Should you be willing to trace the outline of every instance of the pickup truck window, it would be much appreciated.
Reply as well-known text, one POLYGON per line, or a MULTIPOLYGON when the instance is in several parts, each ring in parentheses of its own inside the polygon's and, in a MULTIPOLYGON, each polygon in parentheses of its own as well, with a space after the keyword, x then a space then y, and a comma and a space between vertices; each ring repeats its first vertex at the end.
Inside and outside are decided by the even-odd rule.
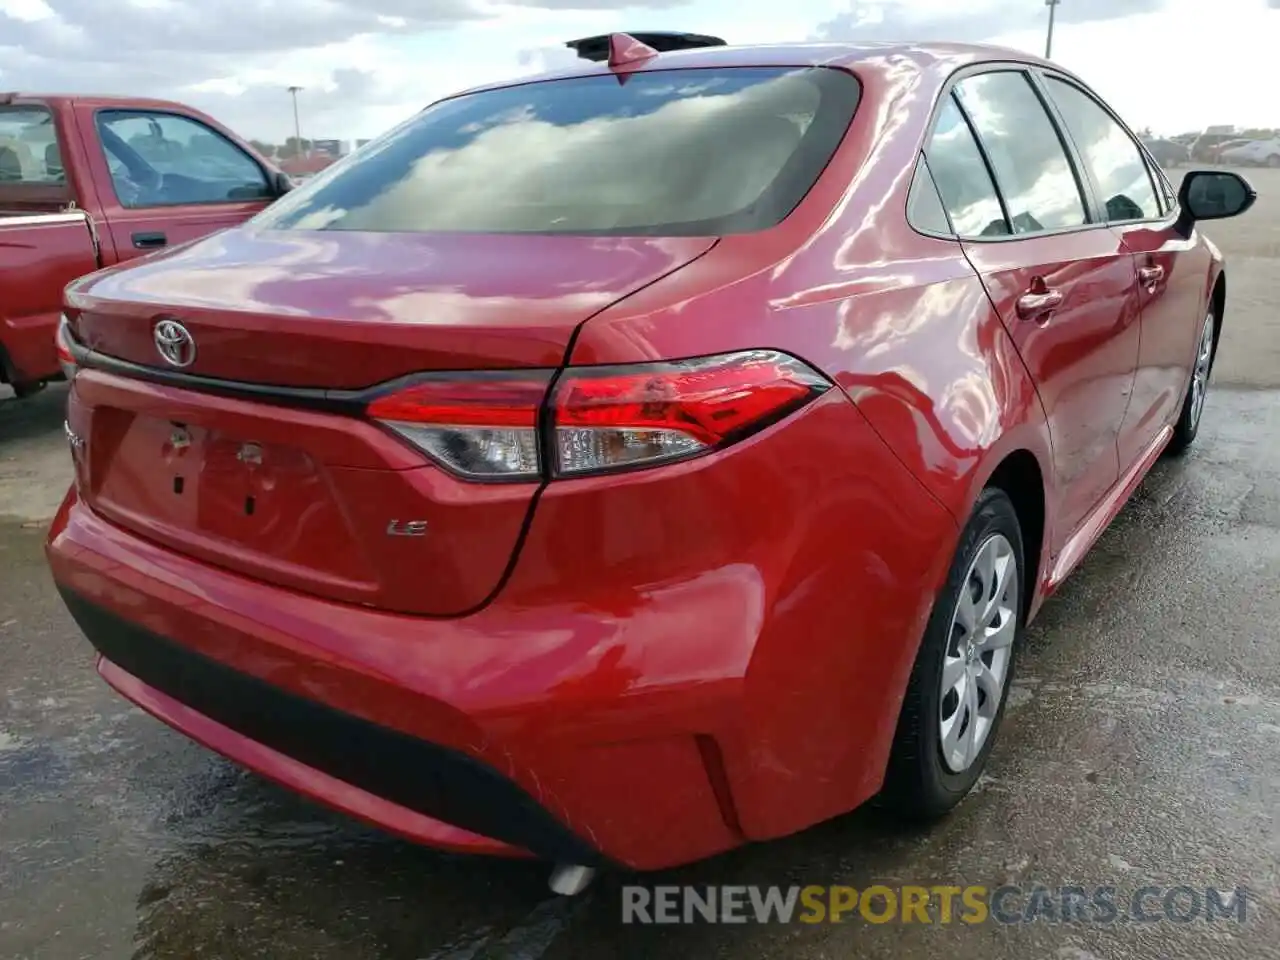
POLYGON ((47 186, 65 184, 66 179, 51 112, 45 107, 22 106, 0 107, 0 184, 26 184, 47 186))
POLYGON ((104 110, 97 113, 97 124, 118 201, 127 209, 192 204, 213 204, 259 200, 273 196, 265 170, 247 153, 216 131, 192 118, 161 112, 104 110))

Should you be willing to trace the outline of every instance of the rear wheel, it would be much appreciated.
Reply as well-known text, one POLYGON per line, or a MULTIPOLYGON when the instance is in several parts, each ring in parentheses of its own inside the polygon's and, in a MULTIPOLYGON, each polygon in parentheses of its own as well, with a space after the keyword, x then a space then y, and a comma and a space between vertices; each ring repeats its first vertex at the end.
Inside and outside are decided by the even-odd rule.
POLYGON ((1190 446, 1196 438, 1207 394, 1214 355, 1214 339, 1215 317, 1211 310, 1205 319, 1199 340, 1190 380, 1184 400, 1182 411, 1167 449, 1169 454, 1180 454, 1190 446))
POLYGON ((40 381, 32 382, 11 384, 11 388, 18 399, 23 399, 34 395, 42 391, 45 387, 46 383, 40 381))
POLYGON ((932 819, 947 813, 967 794, 979 777, 997 737, 1014 668, 1023 619, 1022 589, 1023 545, 1017 516, 1009 497, 1001 490, 989 489, 983 492, 961 537, 944 589, 935 603, 912 673, 899 719, 882 797, 893 811, 910 819, 932 819))
POLYGON ((1274 154, 1268 157, 1266 161, 1267 168, 1280 168, 1280 155, 1274 154))

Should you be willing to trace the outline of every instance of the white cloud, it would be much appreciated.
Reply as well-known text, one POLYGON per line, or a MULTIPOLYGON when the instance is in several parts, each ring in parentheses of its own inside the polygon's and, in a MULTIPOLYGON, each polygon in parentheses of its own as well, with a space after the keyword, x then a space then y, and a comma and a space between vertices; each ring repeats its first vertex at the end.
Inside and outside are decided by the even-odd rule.
MULTIPOLYGON (((356 0, 276 0, 268 4, 226 0, 0 0, 0 88, 161 96, 191 102, 251 137, 281 138, 293 130, 288 85, 304 86, 299 100, 304 135, 353 138, 375 135, 444 94, 491 80, 509 78, 573 60, 563 41, 612 29, 660 28, 712 33, 745 43, 786 42, 821 36, 836 39, 911 38, 990 39, 1038 52, 1043 49, 1045 9, 1040 0, 969 0, 961 7, 953 0, 747 0, 356 0)), ((1061 0, 1054 56, 1098 88, 1133 123, 1175 132, 1212 123, 1279 124, 1266 69, 1280 38, 1280 0, 1061 0)))

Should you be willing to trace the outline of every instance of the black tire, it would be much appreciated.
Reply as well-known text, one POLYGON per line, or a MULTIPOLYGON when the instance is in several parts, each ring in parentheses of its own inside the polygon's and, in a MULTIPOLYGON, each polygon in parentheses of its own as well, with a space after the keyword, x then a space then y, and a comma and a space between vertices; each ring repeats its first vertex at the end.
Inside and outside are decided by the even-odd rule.
POLYGON ((946 814, 962 800, 980 776, 998 736, 1010 687, 1013 682, 1025 617, 1025 557, 1020 527, 1012 502, 1002 490, 990 488, 982 493, 961 535, 944 588, 936 600, 909 681, 896 730, 880 805, 902 819, 915 821, 936 819, 946 814), (998 533, 1012 545, 1017 564, 1018 588, 1015 631, 1000 701, 988 735, 975 760, 962 773, 953 772, 943 759, 940 725, 943 716, 942 673, 944 658, 952 643, 953 618, 969 572, 979 549, 998 533))
POLYGON ((1216 353, 1216 344, 1212 343, 1215 318, 1212 308, 1206 317, 1197 344, 1197 352, 1178 421, 1175 425, 1173 435, 1165 451, 1168 455, 1176 456, 1185 452, 1197 438, 1199 426, 1203 418, 1204 399, 1197 405, 1195 401, 1195 393, 1197 368, 1206 336, 1210 341, 1208 364, 1202 388, 1207 395, 1213 363, 1216 353))
POLYGON ((11 384, 11 387, 17 399, 24 399, 39 393, 46 387, 46 383, 38 381, 34 382, 11 384))

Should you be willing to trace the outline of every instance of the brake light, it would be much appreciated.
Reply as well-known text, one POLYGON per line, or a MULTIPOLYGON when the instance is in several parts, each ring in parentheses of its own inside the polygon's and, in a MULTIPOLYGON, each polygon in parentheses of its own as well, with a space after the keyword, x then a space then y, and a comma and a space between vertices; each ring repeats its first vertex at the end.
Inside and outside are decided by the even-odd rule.
POLYGON ((552 375, 550 371, 515 374, 436 376, 373 400, 366 412, 444 466, 467 478, 499 480, 533 479, 547 475, 562 477, 650 466, 685 459, 728 446, 794 412, 830 388, 831 382, 800 360, 774 351, 750 351, 693 360, 629 366, 568 368, 557 381, 544 423, 549 439, 544 445, 540 414, 552 375), (543 464, 543 450, 551 454, 551 464, 543 464))
POLYGON ((65 378, 68 382, 72 381, 77 373, 78 367, 68 341, 68 321, 64 315, 58 325, 55 335, 55 346, 58 363, 65 378))

